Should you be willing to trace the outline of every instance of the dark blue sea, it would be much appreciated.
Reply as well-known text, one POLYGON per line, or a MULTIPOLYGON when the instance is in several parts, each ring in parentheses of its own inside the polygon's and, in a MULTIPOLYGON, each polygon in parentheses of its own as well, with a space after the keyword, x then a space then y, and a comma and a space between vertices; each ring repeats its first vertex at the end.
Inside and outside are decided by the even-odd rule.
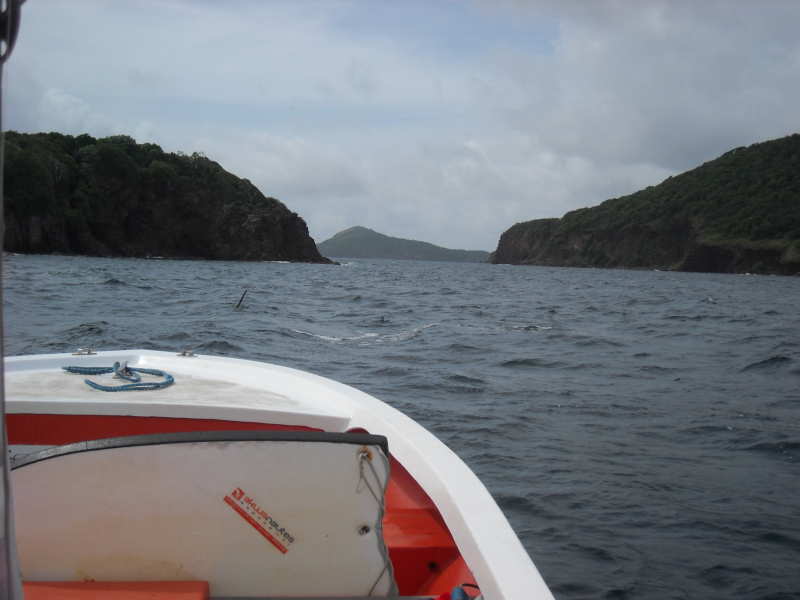
POLYGON ((6 255, 4 269, 5 354, 9 355, 132 348, 179 350, 268 361, 309 371, 358 387, 411 415, 454 449, 486 483, 558 599, 601 598, 763 599, 800 598, 800 278, 357 260, 339 266, 6 255))

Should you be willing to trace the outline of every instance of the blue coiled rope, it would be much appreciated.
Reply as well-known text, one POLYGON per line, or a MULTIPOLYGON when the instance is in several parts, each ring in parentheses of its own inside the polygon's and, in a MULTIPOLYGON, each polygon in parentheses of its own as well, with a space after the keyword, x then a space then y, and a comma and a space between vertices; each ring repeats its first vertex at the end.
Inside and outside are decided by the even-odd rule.
POLYGON ((141 368, 128 367, 126 363, 115 362, 112 367, 88 367, 66 366, 61 368, 68 373, 84 375, 99 375, 113 373, 118 377, 131 382, 118 386, 105 386, 87 379, 83 380, 86 384, 96 389, 109 392, 124 391, 155 390, 166 388, 175 382, 173 376, 160 370, 141 368), (142 382, 140 374, 164 377, 164 381, 142 382))

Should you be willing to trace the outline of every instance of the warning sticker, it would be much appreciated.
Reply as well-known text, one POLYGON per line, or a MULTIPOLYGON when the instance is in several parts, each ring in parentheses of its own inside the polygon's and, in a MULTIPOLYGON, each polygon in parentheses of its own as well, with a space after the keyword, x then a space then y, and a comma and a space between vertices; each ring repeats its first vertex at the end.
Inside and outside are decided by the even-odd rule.
POLYGON ((259 505, 256 500, 237 487, 234 491, 224 497, 224 501, 229 505, 282 553, 286 554, 295 540, 293 536, 259 505))

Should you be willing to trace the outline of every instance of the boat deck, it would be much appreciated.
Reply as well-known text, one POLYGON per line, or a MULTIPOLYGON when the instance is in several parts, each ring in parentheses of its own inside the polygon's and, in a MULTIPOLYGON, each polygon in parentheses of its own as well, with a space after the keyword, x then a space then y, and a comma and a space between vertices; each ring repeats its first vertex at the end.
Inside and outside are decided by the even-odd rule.
MULTIPOLYGON (((5 358, 6 407, 9 450, 21 455, 47 447, 83 441, 152 433, 240 430, 285 430, 371 433, 387 437, 391 459, 391 473, 386 490, 386 513, 383 530, 400 596, 436 597, 463 583, 478 585, 486 598, 553 598, 495 501, 468 467, 434 436, 406 416, 373 397, 338 382, 280 366, 220 357, 190 357, 148 350, 133 350, 85 355, 51 355, 5 358), (110 366, 116 361, 126 361, 130 367, 158 369, 171 374, 176 381, 168 388, 145 392, 104 392, 86 386, 83 376, 63 373, 62 366, 110 366)), ((109 385, 126 383, 107 375, 89 377, 109 385)))

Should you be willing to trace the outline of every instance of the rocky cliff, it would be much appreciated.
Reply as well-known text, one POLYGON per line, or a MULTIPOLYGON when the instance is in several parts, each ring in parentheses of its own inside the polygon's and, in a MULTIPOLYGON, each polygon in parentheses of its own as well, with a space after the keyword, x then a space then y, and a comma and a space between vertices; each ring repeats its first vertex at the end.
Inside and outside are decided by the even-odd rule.
POLYGON ((97 140, 87 135, 75 137, 54 133, 26 135, 8 131, 6 138, 6 158, 4 174, 5 251, 25 253, 52 253, 131 257, 152 256, 230 260, 278 260, 325 263, 330 261, 320 255, 303 219, 276 199, 266 197, 247 180, 236 177, 205 156, 165 153, 155 144, 138 144, 126 135, 97 140))
POLYGON ((606 201, 598 206, 570 212, 559 219, 542 219, 516 224, 502 234, 492 259, 493 263, 583 267, 644 268, 704 272, 800 274, 800 135, 795 135, 734 150, 697 168, 631 195, 606 201))

